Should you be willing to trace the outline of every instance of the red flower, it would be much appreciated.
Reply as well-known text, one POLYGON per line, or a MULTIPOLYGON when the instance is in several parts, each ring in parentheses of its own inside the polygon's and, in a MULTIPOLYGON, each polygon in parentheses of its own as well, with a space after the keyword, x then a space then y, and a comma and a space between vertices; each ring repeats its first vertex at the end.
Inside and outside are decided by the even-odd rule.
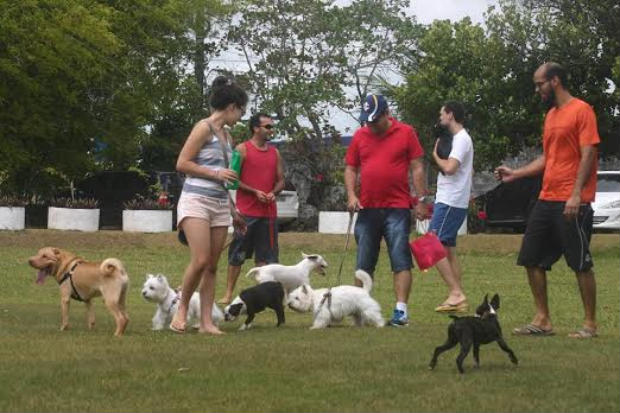
POLYGON ((480 220, 485 220, 487 219, 487 215, 485 211, 482 210, 478 212, 478 215, 477 215, 480 220))
POLYGON ((318 174, 315 176, 315 180, 318 182, 323 182, 324 178, 325 177, 321 174, 318 174))
POLYGON ((169 200, 166 192, 162 192, 159 196, 157 201, 160 206, 164 207, 168 205, 169 204, 169 200))

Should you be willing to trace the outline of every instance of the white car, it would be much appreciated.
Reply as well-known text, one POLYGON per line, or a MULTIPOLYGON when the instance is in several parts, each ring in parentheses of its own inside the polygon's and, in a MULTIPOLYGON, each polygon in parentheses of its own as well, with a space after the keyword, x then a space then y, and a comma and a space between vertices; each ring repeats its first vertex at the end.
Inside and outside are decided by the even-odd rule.
POLYGON ((591 204, 594 211, 593 224, 593 228, 598 229, 620 229, 620 171, 598 171, 597 176, 597 187, 595 197, 595 201, 591 204))

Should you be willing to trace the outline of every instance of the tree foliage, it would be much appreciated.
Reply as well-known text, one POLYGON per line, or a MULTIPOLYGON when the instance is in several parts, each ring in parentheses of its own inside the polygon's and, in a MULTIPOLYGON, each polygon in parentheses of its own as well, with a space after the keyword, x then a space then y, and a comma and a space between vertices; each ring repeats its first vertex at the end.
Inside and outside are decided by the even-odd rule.
POLYGON ((564 64, 571 74, 569 87, 575 95, 584 99, 594 107, 597 114, 602 141, 601 150, 604 156, 617 150, 618 119, 618 91, 611 93, 609 89, 610 81, 618 85, 617 73, 612 72, 619 53, 617 36, 610 35, 618 17, 603 20, 607 16, 602 12, 603 2, 549 1, 501 1, 499 9, 490 8, 485 19, 486 28, 473 24, 467 18, 458 22, 436 21, 424 30, 419 41, 420 57, 417 65, 409 68, 405 85, 391 89, 405 118, 420 129, 427 150, 431 150, 433 145, 432 126, 438 119, 438 112, 443 102, 452 98, 464 102, 469 112, 466 126, 470 131, 476 147, 476 169, 492 168, 509 154, 515 154, 524 148, 539 145, 544 110, 534 92, 532 77, 537 67, 545 61, 553 60, 564 64))
POLYGON ((171 169, 171 152, 179 153, 169 135, 160 139, 165 134, 185 128, 202 110, 202 98, 192 72, 186 65, 195 55, 195 37, 188 27, 197 13, 220 12, 215 1, 141 0, 126 2, 107 0, 7 0, 0 3, 0 166, 4 179, 0 183, 4 190, 41 193, 58 185, 56 177, 63 176, 65 181, 71 182, 96 169, 124 170, 146 160, 150 167, 166 165, 171 169))

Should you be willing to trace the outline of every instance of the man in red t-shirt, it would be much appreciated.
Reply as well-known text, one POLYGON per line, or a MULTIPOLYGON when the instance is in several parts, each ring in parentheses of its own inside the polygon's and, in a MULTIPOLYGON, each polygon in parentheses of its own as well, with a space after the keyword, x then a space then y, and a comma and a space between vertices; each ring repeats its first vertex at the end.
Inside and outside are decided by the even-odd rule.
MULTIPOLYGON (((346 154, 345 160, 346 164, 344 177, 348 198, 348 211, 359 211, 354 232, 358 247, 356 269, 361 269, 373 276, 378 258, 381 239, 385 238, 394 278, 394 287, 396 299, 396 306, 389 324, 395 326, 404 326, 408 324, 407 304, 411 287, 411 274, 412 262, 409 244, 412 198, 409 186, 409 172, 413 173, 413 178, 416 194, 421 195, 426 193, 424 164, 422 160, 423 152, 414 128, 391 117, 387 103, 382 95, 369 95, 365 100, 360 120, 367 124, 356 131, 346 154), (358 177, 360 190, 359 197, 355 190, 358 177)), ((425 219, 428 213, 423 202, 419 202, 416 207, 417 219, 425 219)))
POLYGON ((276 148, 267 144, 273 135, 274 120, 268 115, 259 112, 252 116, 249 121, 249 128, 252 134, 251 138, 237 146, 236 150, 240 152, 242 163, 238 189, 236 195, 236 203, 238 211, 244 216, 247 227, 247 231, 243 234, 236 232, 228 251, 228 268, 227 285, 225 295, 217 303, 224 304, 230 303, 233 293, 243 262, 254 254, 256 267, 278 262, 278 244, 276 195, 285 187, 282 162, 279 152, 276 148))
POLYGON ((582 328, 570 334, 571 338, 590 338, 598 335, 595 315, 596 303, 596 286, 589 246, 592 230, 593 211, 590 204, 594 199, 596 184, 597 158, 597 146, 600 141, 594 111, 586 102, 572 96, 566 88, 567 73, 561 65, 549 61, 538 68, 533 78, 536 89, 544 103, 551 107, 546 116, 543 131, 543 155, 527 165, 514 170, 505 166, 496 167, 495 176, 505 182, 510 182, 516 179, 543 173, 543 182, 539 198, 530 215, 518 259, 517 264, 526 267, 530 285, 536 308, 536 313, 531 323, 513 330, 513 334, 543 336, 553 334, 552 325, 548 306, 546 272, 563 254, 569 267, 575 271, 585 312, 585 320, 582 328))

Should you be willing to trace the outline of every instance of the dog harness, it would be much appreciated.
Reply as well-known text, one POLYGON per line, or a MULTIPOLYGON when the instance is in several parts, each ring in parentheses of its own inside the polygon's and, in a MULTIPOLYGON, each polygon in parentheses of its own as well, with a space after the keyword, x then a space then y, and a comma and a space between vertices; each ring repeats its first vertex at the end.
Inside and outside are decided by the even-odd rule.
POLYGON ((327 302, 327 308, 330 314, 330 319, 333 319, 333 315, 331 311, 331 305, 332 299, 331 301, 332 296, 331 289, 330 287, 327 292, 324 295, 319 305, 319 306, 314 314, 314 319, 318 315, 321 310, 322 306, 327 302))
POLYGON ((82 261, 77 260, 73 265, 70 269, 70 270, 64 273, 62 277, 58 282, 59 286, 60 285, 68 279, 69 279, 72 290, 71 297, 72 298, 78 301, 84 302, 85 301, 79 294, 73 282, 72 277, 73 273, 75 269, 82 261))
MULTIPOLYGON (((168 314, 170 314, 175 304, 177 304, 180 298, 180 293, 175 293, 175 297, 173 298, 169 307, 167 311, 168 314)), ((170 291, 168 291, 168 295, 166 297, 167 299, 169 294, 170 296, 170 291)))

